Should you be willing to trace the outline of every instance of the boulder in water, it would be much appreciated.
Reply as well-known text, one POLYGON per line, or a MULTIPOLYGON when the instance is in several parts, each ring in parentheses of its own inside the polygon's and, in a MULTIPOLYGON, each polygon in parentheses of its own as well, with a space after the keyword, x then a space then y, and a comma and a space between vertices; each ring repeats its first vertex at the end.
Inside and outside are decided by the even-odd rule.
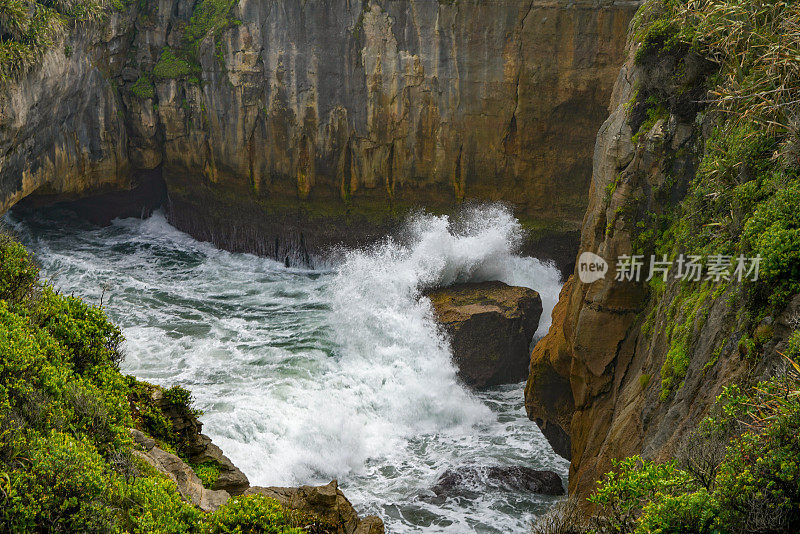
POLYGON ((490 489, 497 491, 527 492, 550 495, 564 495, 564 489, 562 479, 555 472, 544 470, 535 470, 527 467, 517 466, 463 466, 445 471, 438 479, 432 490, 438 497, 444 497, 474 492, 478 493, 490 489))
POLYGON ((541 300, 537 292, 528 288, 511 286, 498 281, 460 284, 429 291, 424 293, 431 301, 437 319, 449 334, 454 361, 458 368, 459 377, 469 386, 479 388, 521 381, 527 376, 530 357, 529 347, 538 325, 542 310, 541 300))

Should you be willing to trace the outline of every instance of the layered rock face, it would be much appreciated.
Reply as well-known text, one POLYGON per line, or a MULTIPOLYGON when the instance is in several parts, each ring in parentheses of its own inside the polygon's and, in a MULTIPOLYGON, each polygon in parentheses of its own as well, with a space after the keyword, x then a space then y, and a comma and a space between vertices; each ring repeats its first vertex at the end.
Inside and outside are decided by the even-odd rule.
POLYGON ((537 292, 528 288, 509 286, 501 282, 488 282, 461 284, 434 290, 426 293, 431 302, 437 319, 449 336, 454 360, 460 377, 467 385, 478 388, 521 381, 526 376, 528 368, 528 351, 542 312, 541 300, 537 292))
POLYGON ((227 13, 211 1, 153 0, 114 14, 107 26, 75 32, 64 47, 56 47, 45 57, 42 67, 24 78, 0 98, 4 128, 0 134, 0 212, 29 194, 81 194, 106 187, 131 188, 143 173, 162 173, 169 192, 171 220, 178 226, 224 247, 277 255, 348 237, 352 240, 383 228, 410 205, 446 211, 466 199, 509 201, 524 221, 576 223, 584 209, 593 134, 604 118, 612 83, 620 64, 627 25, 639 2, 623 0, 376 1, 331 0, 323 2, 241 1, 227 13))
POLYGON ((714 117, 699 109, 697 94, 673 92, 678 102, 670 102, 671 110, 662 118, 648 122, 637 116, 637 101, 655 86, 669 93, 676 79, 685 87, 700 86, 707 67, 701 58, 686 57, 686 70, 675 73, 675 58, 666 54, 644 67, 635 63, 636 44, 632 44, 614 89, 611 114, 597 133, 588 208, 582 226, 580 252, 592 252, 609 261, 609 272, 600 280, 581 282, 579 262, 561 294, 548 335, 534 347, 524 401, 530 418, 538 423, 556 451, 571 460, 569 491, 585 497, 612 466, 611 460, 638 454, 657 460, 672 457, 707 413, 724 386, 750 373, 755 377, 768 375, 780 362, 793 317, 800 305, 799 296, 763 330, 761 354, 755 365, 736 346, 744 331, 737 299, 730 298, 737 285, 684 285, 672 276, 661 286, 647 285, 648 270, 645 264, 639 281, 617 280, 617 260, 647 245, 646 236, 635 239, 638 222, 671 215, 670 209, 683 199, 694 177, 708 135, 713 131, 714 117), (670 334, 676 321, 686 331, 679 343, 670 334), (678 350, 686 368, 675 369, 678 350), (640 130, 635 137, 631 124, 640 130))

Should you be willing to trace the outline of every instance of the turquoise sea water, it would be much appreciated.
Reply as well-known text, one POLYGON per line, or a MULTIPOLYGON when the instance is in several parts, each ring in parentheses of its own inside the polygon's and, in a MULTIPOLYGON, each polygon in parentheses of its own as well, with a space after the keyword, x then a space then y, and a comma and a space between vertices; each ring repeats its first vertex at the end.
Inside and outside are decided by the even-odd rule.
POLYGON ((418 214, 395 237, 369 249, 342 252, 322 270, 291 269, 269 259, 221 251, 175 230, 159 212, 147 220, 122 219, 105 228, 92 227, 65 214, 51 212, 9 222, 57 287, 102 306, 126 334, 124 372, 161 385, 181 384, 193 391, 206 431, 256 485, 324 484, 334 477, 359 511, 384 517, 388 532, 508 533, 528 531, 531 519, 553 503, 553 497, 487 490, 476 479, 473 493, 442 500, 429 491, 444 470, 465 465, 522 465, 559 472, 566 482, 567 462, 553 453, 536 426, 524 416, 522 383, 473 394, 457 381, 446 339, 433 321, 429 301, 418 296, 421 289, 461 281, 500 280, 538 290, 545 308, 538 334, 544 333, 560 287, 556 268, 513 254, 521 228, 505 209, 491 206, 465 211, 458 220, 418 214))

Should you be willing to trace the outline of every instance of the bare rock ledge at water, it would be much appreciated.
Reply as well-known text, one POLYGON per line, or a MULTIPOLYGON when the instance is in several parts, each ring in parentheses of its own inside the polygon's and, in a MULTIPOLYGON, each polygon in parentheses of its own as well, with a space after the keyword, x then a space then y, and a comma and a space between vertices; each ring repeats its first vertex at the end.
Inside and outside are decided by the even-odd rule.
POLYGON ((429 291, 424 294, 431 300, 436 318, 449 334, 455 364, 458 368, 459 377, 469 386, 479 388, 520 381, 527 375, 529 363, 529 347, 538 325, 542 310, 541 298, 537 292, 528 288, 511 286, 498 281, 461 284, 429 291))
MULTIPOLYGON (((304 513, 335 527, 335 530, 324 530, 331 534, 384 534, 384 524, 378 516, 359 517, 352 505, 339 488, 336 479, 324 486, 266 487, 251 486, 246 476, 222 453, 221 449, 211 442, 211 438, 201 433, 202 424, 193 413, 187 410, 175 409, 168 403, 164 402, 165 413, 175 430, 183 434, 189 448, 186 452, 193 463, 215 462, 220 470, 220 475, 212 488, 206 488, 191 467, 178 456, 158 447, 155 440, 137 429, 130 429, 131 436, 141 450, 134 450, 135 455, 172 479, 176 484, 179 492, 185 499, 204 511, 215 511, 233 495, 259 493, 274 499, 286 507, 304 513)), ((161 388, 155 386, 150 396, 155 403, 161 403, 165 395, 161 388)))

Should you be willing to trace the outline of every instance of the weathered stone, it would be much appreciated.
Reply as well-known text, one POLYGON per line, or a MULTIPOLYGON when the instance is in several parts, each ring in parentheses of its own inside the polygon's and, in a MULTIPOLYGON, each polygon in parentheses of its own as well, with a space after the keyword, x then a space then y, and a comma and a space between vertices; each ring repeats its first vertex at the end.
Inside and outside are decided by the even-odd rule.
POLYGON ((261 494, 274 499, 289 508, 313 515, 325 523, 336 527, 336 534, 382 534, 384 530, 382 521, 375 516, 369 516, 361 520, 350 503, 338 487, 338 481, 334 480, 323 486, 301 486, 296 488, 278 487, 250 487, 244 494, 261 494))
POLYGON ((135 440, 145 451, 134 451, 135 455, 142 459, 170 478, 176 483, 178 491, 187 500, 204 511, 211 511, 215 510, 225 503, 230 496, 229 492, 222 490, 213 490, 205 488, 199 478, 191 468, 177 456, 156 446, 154 440, 137 430, 131 428, 131 434, 135 440))
POLYGON ((564 495, 564 489, 562 480, 555 472, 518 466, 503 467, 499 466, 465 466, 448 470, 440 476, 432 490, 437 496, 446 496, 459 495, 464 492, 501 491, 526 492, 553 495, 564 495))
POLYGON ((571 354, 564 336, 564 325, 567 309, 566 297, 570 292, 574 284, 574 279, 571 275, 562 288, 559 299, 552 312, 552 325, 545 337, 537 343, 531 355, 530 366, 525 392, 525 407, 530 418, 535 421, 556 453, 567 459, 571 459, 570 422, 574 412, 574 403, 570 383, 571 354))
POLYGON ((425 292, 432 304, 436 318, 449 335, 454 361, 458 368, 459 377, 467 384, 477 388, 520 381, 527 375, 530 343, 537 328, 542 309, 540 296, 534 291, 527 288, 509 286, 501 282, 483 282, 457 285, 425 292))
POLYGON ((224 455, 221 449, 212 442, 211 438, 202 433, 202 423, 193 412, 185 406, 176 406, 167 399, 162 388, 154 387, 151 392, 151 397, 154 404, 159 407, 170 422, 173 430, 181 437, 182 443, 186 450, 184 452, 192 463, 197 464, 212 462, 216 464, 219 469, 219 475, 213 486, 214 490, 224 490, 233 495, 241 494, 249 485, 249 481, 242 471, 232 463, 230 459, 224 455))
MULTIPOLYGON (((638 281, 616 281, 617 258, 634 253, 632 230, 645 214, 671 216, 692 182, 710 127, 710 118, 698 114, 697 98, 676 108, 670 100, 671 116, 638 133, 634 144, 634 88, 639 88, 638 99, 648 88, 661 87, 664 76, 680 79, 690 73, 676 73, 663 66, 636 66, 634 59, 636 47, 632 45, 613 92, 610 116, 597 133, 588 206, 582 228, 580 251, 598 253, 611 267, 605 278, 589 283, 581 282, 577 271, 564 288, 555 308, 550 332, 533 350, 525 401, 529 417, 537 422, 556 451, 571 459, 569 491, 580 496, 589 495, 602 475, 612 468, 612 460, 638 454, 657 460, 669 458, 708 412, 723 386, 748 374, 768 374, 780 359, 778 352, 789 330, 779 325, 763 332, 772 331, 772 339, 763 343, 761 359, 754 370, 743 364, 736 348, 742 327, 731 286, 722 294, 705 301, 701 315, 685 318, 682 306, 675 306, 686 295, 680 281, 672 276, 656 295, 647 290, 645 269, 638 281), (692 329, 686 341, 688 364, 680 381, 665 389, 662 385, 662 372, 671 344, 668 334, 676 321, 686 321, 692 329)), ((702 86, 692 88, 693 80, 685 80, 675 97, 681 99, 704 90, 702 86)))
POLYGON ((168 215, 176 226, 222 247, 284 258, 343 240, 354 244, 385 231, 407 208, 423 206, 439 211, 451 210, 466 199, 505 200, 524 222, 550 221, 574 230, 585 207, 594 132, 602 122, 614 77, 622 61, 626 26, 640 2, 633 0, 496 0, 476 2, 356 2, 341 0, 319 3, 241 0, 231 14, 239 21, 198 42, 199 80, 151 76, 165 46, 184 47, 183 34, 197 3, 191 0, 166 0, 159 3, 134 3, 111 15, 105 27, 82 27, 68 37, 69 58, 61 45, 46 53, 41 66, 0 93, 0 213, 32 193, 50 200, 65 200, 108 189, 129 190, 141 170, 163 175, 169 194, 168 215), (153 80, 154 96, 134 95, 130 88, 141 76, 153 80))
POLYGON ((198 464, 206 462, 213 462, 219 467, 220 473, 213 485, 213 489, 220 490, 225 490, 234 496, 243 493, 249 486, 249 480, 239 468, 235 466, 229 458, 225 456, 220 448, 211 442, 210 438, 204 435, 200 435, 204 438, 208 439, 208 443, 205 447, 203 451, 192 456, 192 460, 198 464))

